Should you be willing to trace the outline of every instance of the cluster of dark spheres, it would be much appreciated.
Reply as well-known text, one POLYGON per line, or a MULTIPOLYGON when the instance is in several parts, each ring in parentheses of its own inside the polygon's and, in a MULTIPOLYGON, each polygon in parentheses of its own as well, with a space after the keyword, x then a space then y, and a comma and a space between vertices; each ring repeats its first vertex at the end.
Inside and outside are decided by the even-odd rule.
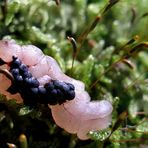
POLYGON ((73 84, 64 82, 57 80, 52 80, 44 85, 45 86, 40 86, 39 81, 34 77, 33 77, 28 68, 27 65, 23 64, 20 59, 16 58, 18 57, 13 56, 12 58, 12 62, 9 63, 10 68, 10 72, 14 78, 14 81, 13 81, 11 86, 6 90, 12 94, 20 93, 21 97, 22 97, 25 104, 29 105, 33 105, 39 103, 44 104, 48 104, 52 105, 61 104, 67 101, 69 101, 75 98, 75 89, 73 84))

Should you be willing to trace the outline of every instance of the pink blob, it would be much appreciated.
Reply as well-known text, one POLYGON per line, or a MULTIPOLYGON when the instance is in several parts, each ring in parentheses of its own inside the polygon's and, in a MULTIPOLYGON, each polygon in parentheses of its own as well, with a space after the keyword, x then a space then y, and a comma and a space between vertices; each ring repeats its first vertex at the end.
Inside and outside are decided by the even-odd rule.
MULTIPOLYGON (((63 104, 59 105, 49 105, 50 110, 51 108, 52 115, 54 119, 56 124, 70 133, 77 134, 78 138, 85 140, 90 138, 86 134, 91 130, 93 131, 100 130, 106 128, 110 123, 111 119, 111 115, 113 108, 110 102, 106 100, 98 101, 91 101, 89 94, 85 90, 85 86, 83 82, 74 79, 64 74, 57 63, 53 58, 49 56, 45 56, 42 51, 38 48, 32 45, 28 45, 22 46, 17 44, 13 41, 0 41, 0 56, 4 61, 9 62, 12 60, 12 56, 17 56, 22 62, 28 66, 30 71, 34 77, 38 79, 41 85, 43 85, 53 79, 70 83, 75 86, 75 93, 76 95, 74 99, 63 104)), ((11 81, 7 79, 4 75, 0 74, 0 93, 6 95, 8 99, 15 99, 19 103, 24 102, 19 94, 12 95, 6 91, 9 87, 11 85, 11 81)), ((5 65, 3 68, 9 69, 9 66, 5 65)), ((29 98, 32 99, 34 98, 29 98)))

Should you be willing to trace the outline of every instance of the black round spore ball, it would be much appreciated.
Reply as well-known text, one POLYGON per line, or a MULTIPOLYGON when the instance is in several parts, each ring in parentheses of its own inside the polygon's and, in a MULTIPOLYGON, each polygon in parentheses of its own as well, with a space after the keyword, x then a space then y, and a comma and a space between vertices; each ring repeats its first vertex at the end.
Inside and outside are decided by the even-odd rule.
POLYGON ((51 92, 51 96, 56 97, 57 97, 57 90, 55 89, 54 88, 51 92))
POLYGON ((19 76, 16 76, 16 81, 19 82, 23 82, 23 77, 21 75, 17 75, 19 76))
POLYGON ((11 73, 14 77, 19 75, 19 69, 17 68, 13 69, 10 70, 11 73))
POLYGON ((60 81, 56 80, 53 80, 53 83, 55 87, 60 89, 61 88, 62 88, 64 83, 60 81))
POLYGON ((36 95, 37 94, 39 93, 39 89, 37 88, 30 88, 31 92, 36 95))
POLYGON ((20 72, 24 73, 24 72, 28 71, 28 67, 24 64, 22 64, 19 66, 20 72))
POLYGON ((30 78, 25 78, 24 81, 27 86, 30 86, 32 82, 32 79, 30 78))
POLYGON ((70 89, 71 90, 75 90, 75 89, 74 85, 70 83, 66 83, 70 89))
POLYGON ((50 91, 54 89, 54 85, 52 81, 50 82, 45 84, 44 87, 48 90, 46 91, 50 91))
POLYGON ((67 97, 67 100, 71 100, 74 99, 75 95, 75 93, 72 89, 71 91, 69 91, 66 97, 67 97))
POLYGON ((69 92, 70 88, 69 87, 66 83, 63 83, 63 87, 62 85, 61 90, 65 93, 69 92))
POLYGON ((39 85, 40 85, 38 80, 36 78, 33 77, 29 79, 33 79, 32 80, 31 86, 34 87, 39 87, 39 85))
POLYGON ((59 100, 63 99, 64 95, 60 89, 55 90, 57 91, 57 97, 58 95, 59 100))
POLYGON ((39 94, 44 95, 47 93, 46 89, 43 87, 39 87, 38 90, 39 90, 39 94))
POLYGON ((23 78, 31 78, 32 76, 32 74, 28 71, 26 71, 22 74, 23 78))

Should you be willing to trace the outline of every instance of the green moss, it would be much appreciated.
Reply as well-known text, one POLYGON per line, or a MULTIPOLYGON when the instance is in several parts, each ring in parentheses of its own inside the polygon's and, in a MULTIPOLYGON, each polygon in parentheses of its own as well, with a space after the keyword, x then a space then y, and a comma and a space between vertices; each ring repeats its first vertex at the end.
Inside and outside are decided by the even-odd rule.
POLYGON ((47 147, 57 148, 62 147, 76 147, 92 148, 100 146, 117 148, 115 147, 133 147, 142 144, 148 144, 145 140, 141 141, 141 139, 146 139, 147 125, 148 124, 145 120, 147 116, 148 96, 148 89, 147 80, 148 76, 147 72, 148 68, 148 53, 146 47, 135 56, 131 55, 129 59, 134 65, 134 70, 127 63, 119 61, 129 52, 131 48, 142 42, 148 41, 148 33, 147 29, 148 23, 147 10, 148 0, 134 1, 128 0, 120 1, 103 15, 100 21, 97 25, 94 30, 89 33, 84 40, 82 45, 77 41, 80 35, 85 29, 89 27, 97 15, 101 15, 101 13, 108 0, 78 0, 72 1, 62 0, 60 6, 56 6, 55 1, 39 0, 7 0, 9 1, 4 0, 0 2, 0 35, 1 39, 15 39, 18 43, 25 44, 33 44, 42 49, 44 53, 55 58, 64 72, 69 75, 84 82, 87 90, 95 101, 96 100, 107 99, 114 103, 114 109, 112 121, 110 128, 111 130, 118 118, 120 113, 124 111, 128 111, 128 116, 116 131, 111 136, 106 142, 104 136, 107 133, 103 131, 90 134, 92 140, 83 142, 77 139, 77 137, 67 133, 55 125, 48 107, 39 105, 35 108, 31 109, 27 106, 19 105, 14 101, 6 101, 5 96, 0 96, 0 138, 0 146, 5 147, 7 142, 20 145, 19 138, 20 134, 25 134, 27 138, 28 147, 44 148, 47 147), (68 36, 75 38, 80 48, 78 55, 75 59, 72 70, 72 63, 73 51, 72 46, 67 39, 68 36), (132 43, 125 46, 125 44, 133 38, 136 34, 141 38, 132 43), (133 140, 131 140, 136 138, 137 142, 133 140), (121 141, 125 139, 125 143, 121 141), (129 130, 122 130, 126 128, 129 130))

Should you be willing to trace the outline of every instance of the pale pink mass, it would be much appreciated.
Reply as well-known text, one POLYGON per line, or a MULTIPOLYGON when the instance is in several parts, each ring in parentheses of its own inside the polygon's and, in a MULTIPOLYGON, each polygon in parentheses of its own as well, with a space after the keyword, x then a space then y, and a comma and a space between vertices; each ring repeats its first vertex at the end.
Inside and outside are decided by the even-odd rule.
MULTIPOLYGON (((70 133, 77 134, 78 138, 84 140, 89 139, 87 133, 90 131, 94 131, 103 129, 108 127, 111 121, 111 115, 113 108, 110 102, 106 100, 96 101, 91 101, 89 94, 85 90, 85 86, 83 82, 74 79, 64 74, 57 63, 52 57, 44 55, 42 51, 38 48, 32 45, 18 45, 15 41, 11 40, 12 41, 0 40, 0 58, 9 63, 12 59, 12 56, 17 56, 22 62, 28 66, 30 71, 34 77, 38 79, 41 85, 43 85, 48 82, 52 79, 72 83, 75 87, 75 93, 76 95, 74 99, 60 105, 49 105, 50 110, 51 108, 52 115, 54 119, 56 124, 70 133)), ((11 85, 11 81, 2 74, 0 74, 0 93, 4 95, 9 99, 15 99, 19 103, 24 102, 19 94, 12 95, 6 91, 9 87, 11 85)), ((9 66, 3 64, 0 68, 5 68, 9 70, 9 66)))

